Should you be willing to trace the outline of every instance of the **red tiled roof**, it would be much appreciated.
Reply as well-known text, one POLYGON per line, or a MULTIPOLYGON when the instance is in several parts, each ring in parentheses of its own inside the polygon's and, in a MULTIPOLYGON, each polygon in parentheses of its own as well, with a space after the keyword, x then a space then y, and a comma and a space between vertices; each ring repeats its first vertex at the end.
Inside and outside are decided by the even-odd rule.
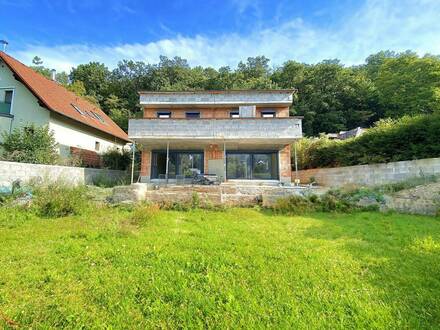
POLYGON ((5 62, 15 75, 39 100, 46 108, 52 111, 118 138, 128 142, 129 140, 128 135, 105 114, 100 108, 93 104, 69 91, 59 84, 43 76, 5 53, 0 51, 0 58, 5 62), (74 105, 79 108, 84 114, 79 113, 73 106, 74 105), (102 121, 95 117, 93 112, 102 118, 102 121))

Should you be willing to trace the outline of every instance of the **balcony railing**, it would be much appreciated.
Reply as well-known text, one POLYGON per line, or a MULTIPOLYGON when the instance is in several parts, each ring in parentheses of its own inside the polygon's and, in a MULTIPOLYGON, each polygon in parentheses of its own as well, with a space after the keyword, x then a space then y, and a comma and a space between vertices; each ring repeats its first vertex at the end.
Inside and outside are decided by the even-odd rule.
POLYGON ((293 140, 302 137, 301 118, 289 117, 291 118, 273 118, 257 119, 253 118, 231 119, 133 119, 129 121, 129 138, 134 140, 155 139, 200 139, 246 140, 244 139, 271 140, 281 139, 284 140, 293 140))

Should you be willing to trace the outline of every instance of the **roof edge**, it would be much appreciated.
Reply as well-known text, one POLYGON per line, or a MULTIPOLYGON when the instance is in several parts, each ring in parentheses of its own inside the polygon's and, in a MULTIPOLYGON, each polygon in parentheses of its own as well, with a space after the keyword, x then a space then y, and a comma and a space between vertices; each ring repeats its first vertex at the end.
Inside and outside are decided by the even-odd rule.
POLYGON ((208 94, 228 94, 248 92, 265 93, 290 93, 292 94, 297 93, 297 89, 294 88, 290 89, 240 89, 218 90, 203 90, 181 91, 150 91, 142 90, 138 91, 138 94, 156 94, 160 95, 175 94, 195 94, 199 93, 208 94))

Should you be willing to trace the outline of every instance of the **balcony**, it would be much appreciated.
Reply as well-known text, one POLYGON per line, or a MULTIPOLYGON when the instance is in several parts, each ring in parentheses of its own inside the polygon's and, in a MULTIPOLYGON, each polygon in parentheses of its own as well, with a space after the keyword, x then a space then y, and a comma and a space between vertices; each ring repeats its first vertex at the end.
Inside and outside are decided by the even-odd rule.
POLYGON ((288 144, 302 137, 301 119, 297 117, 291 117, 287 118, 267 118, 263 119, 259 118, 221 119, 133 119, 129 121, 129 138, 139 143, 146 144, 154 144, 167 141, 172 142, 181 141, 205 143, 211 143, 232 142, 242 144, 250 143, 257 144, 288 144))

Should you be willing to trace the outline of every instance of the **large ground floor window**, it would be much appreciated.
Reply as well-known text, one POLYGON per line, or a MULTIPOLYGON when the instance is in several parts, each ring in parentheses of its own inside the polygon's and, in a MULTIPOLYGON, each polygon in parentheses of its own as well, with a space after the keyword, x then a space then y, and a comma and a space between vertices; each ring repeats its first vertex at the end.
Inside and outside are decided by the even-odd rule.
MULTIPOLYGON (((194 168, 199 169, 202 174, 204 171, 204 156, 202 151, 169 151, 168 178, 176 178, 176 175, 181 176, 188 178, 192 176, 191 169, 194 168)), ((166 158, 167 154, 166 151, 152 151, 152 164, 151 173, 153 179, 161 178, 165 178, 166 172, 166 158)))
POLYGON ((228 152, 226 157, 227 177, 229 179, 243 179, 266 180, 278 180, 279 177, 278 172, 278 152, 228 152))

